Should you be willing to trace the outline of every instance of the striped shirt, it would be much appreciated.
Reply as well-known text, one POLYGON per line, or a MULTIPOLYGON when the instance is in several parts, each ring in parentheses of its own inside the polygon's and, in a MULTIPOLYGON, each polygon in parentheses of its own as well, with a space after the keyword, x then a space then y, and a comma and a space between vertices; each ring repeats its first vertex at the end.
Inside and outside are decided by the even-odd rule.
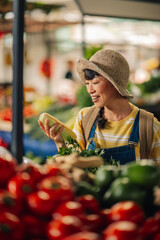
MULTIPOLYGON (((134 105, 133 104, 133 109, 131 113, 125 118, 119 121, 107 121, 104 129, 100 129, 97 124, 95 132, 95 136, 94 139, 96 147, 101 149, 106 148, 110 148, 128 145, 128 141, 131 133, 135 118, 138 112, 139 108, 134 105)), ((153 134, 153 140, 150 154, 149 158, 152 159, 156 160, 159 165, 160 165, 160 122, 155 118, 154 117, 153 134)), ((83 135, 82 126, 82 120, 89 109, 89 107, 81 109, 77 116, 73 130, 77 136, 77 141, 83 151, 85 148, 85 140, 83 135)), ((136 161, 140 161, 140 146, 139 142, 137 147, 135 147, 136 161)), ((87 145, 88 147, 88 142, 87 145)))

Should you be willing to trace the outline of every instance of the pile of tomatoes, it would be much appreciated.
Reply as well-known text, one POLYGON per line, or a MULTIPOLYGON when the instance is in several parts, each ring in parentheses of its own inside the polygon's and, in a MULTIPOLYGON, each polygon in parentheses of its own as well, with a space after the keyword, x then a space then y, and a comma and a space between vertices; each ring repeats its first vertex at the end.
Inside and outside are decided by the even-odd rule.
MULTIPOLYGON (((7 108, 5 109, 0 111, 0 120, 8 121, 11 122, 12 120, 12 108, 7 108)), ((23 111, 23 116, 27 118, 28 117, 35 116, 37 113, 34 109, 32 105, 28 104, 30 105, 25 105, 23 111)))
POLYGON ((76 196, 75 185, 70 179, 66 177, 59 167, 55 165, 47 164, 39 166, 29 162, 25 164, 18 165, 13 157, 7 151, 3 151, 4 154, 0 154, 0 239, 7 240, 95 240, 109 240, 113 239, 120 240, 160 240, 160 211, 156 212, 153 217, 146 217, 144 211, 138 204, 133 201, 123 201, 116 203, 109 208, 103 208, 96 198, 90 194, 76 196))

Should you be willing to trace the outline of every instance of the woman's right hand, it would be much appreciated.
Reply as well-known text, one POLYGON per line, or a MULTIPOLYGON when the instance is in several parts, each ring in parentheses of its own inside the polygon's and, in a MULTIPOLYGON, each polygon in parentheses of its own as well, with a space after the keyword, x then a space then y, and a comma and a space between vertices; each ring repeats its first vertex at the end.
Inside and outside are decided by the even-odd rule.
POLYGON ((66 147, 65 143, 62 137, 60 136, 62 135, 60 135, 64 128, 64 126, 61 126, 56 133, 55 130, 59 125, 60 124, 56 123, 51 127, 49 127, 49 120, 47 119, 46 118, 44 126, 40 120, 38 120, 38 123, 39 125, 46 135, 54 141, 59 151, 60 146, 61 147, 66 147))

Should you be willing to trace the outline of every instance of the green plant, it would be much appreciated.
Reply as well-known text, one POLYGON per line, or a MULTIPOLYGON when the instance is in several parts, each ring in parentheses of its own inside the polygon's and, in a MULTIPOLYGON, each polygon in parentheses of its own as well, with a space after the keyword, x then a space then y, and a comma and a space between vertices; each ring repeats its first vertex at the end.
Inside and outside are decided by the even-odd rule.
POLYGON ((86 48, 85 52, 85 56, 84 57, 89 60, 92 55, 94 54, 98 51, 104 48, 103 47, 102 45, 98 46, 91 46, 86 48))
POLYGON ((76 97, 77 101, 77 105, 81 108, 92 106, 93 104, 92 100, 89 94, 86 89, 86 86, 84 85, 80 87, 77 92, 76 97))
POLYGON ((160 90, 160 75, 158 76, 153 76, 149 79, 150 80, 139 85, 141 90, 143 94, 149 93, 153 93, 157 91, 159 88, 160 90))

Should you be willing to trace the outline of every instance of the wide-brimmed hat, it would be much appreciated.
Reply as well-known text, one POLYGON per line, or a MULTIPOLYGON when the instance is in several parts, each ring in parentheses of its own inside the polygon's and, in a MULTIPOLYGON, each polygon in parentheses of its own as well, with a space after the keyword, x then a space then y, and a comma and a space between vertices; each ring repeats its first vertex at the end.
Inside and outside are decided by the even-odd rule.
POLYGON ((97 72, 111 82, 118 91, 122 96, 130 97, 134 96, 127 90, 127 86, 129 78, 130 73, 129 69, 129 65, 126 59, 118 52, 114 50, 106 49, 105 49, 97 51, 89 60, 82 58, 78 59, 77 64, 77 71, 79 74, 82 82, 85 84, 84 68, 85 69, 90 69, 97 72))

